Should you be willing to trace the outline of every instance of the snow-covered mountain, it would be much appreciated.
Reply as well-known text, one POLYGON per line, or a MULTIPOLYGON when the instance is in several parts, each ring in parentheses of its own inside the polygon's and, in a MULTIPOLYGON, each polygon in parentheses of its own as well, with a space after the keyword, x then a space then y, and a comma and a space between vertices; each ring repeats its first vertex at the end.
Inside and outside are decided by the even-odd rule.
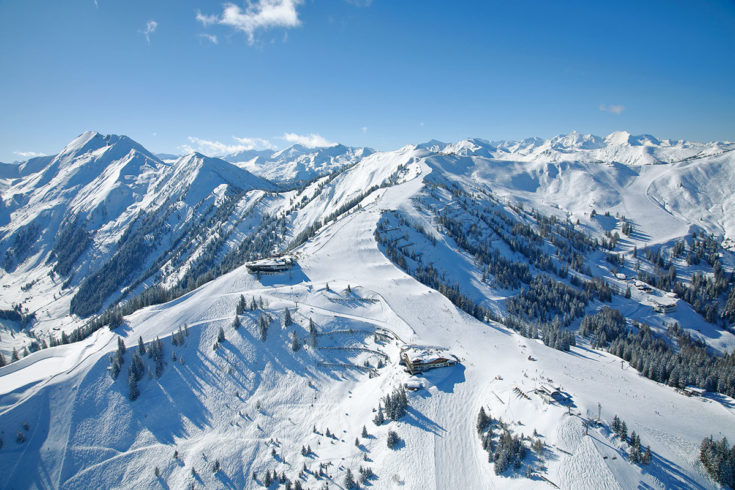
POLYGON ((368 148, 352 148, 340 144, 325 147, 310 148, 297 144, 279 151, 269 150, 251 150, 225 156, 224 159, 240 166, 255 174, 276 182, 304 182, 340 170, 375 152, 368 148))
POLYGON ((714 487, 699 457, 703 437, 735 439, 735 369, 726 354, 735 348, 734 233, 735 144, 676 142, 618 132, 603 138, 575 133, 546 140, 428 142, 385 153, 342 147, 290 149, 218 160, 196 153, 165 161, 123 136, 82 135, 57 154, 2 170, 0 305, 0 351, 8 362, 13 348, 22 358, 0 368, 0 485, 6 487, 260 487, 276 476, 308 488, 347 487, 349 473, 375 488, 525 488, 552 484, 561 488, 714 487), (274 274, 248 273, 246 261, 284 252, 296 260, 291 270, 274 274), (459 364, 411 376, 401 364, 402 354, 459 360, 459 364), (643 443, 638 454, 634 438, 623 438, 613 418, 619 416, 643 443), (687 384, 707 390, 703 396, 684 396, 687 384), (522 446, 528 450, 514 470, 513 457, 522 446), (378 412, 392 421, 375 423, 378 412), (477 418, 481 408, 491 419, 477 418))

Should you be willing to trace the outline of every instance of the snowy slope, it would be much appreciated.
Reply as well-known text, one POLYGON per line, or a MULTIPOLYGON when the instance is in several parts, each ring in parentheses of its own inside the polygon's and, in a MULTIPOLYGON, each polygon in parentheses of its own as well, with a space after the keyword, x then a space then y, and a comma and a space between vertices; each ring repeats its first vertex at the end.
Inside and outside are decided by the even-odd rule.
POLYGON ((414 214, 411 198, 423 189, 423 179, 435 171, 428 163, 414 163, 415 169, 396 185, 374 191, 360 209, 332 223, 296 251, 300 261, 296 271, 258 279, 240 268, 170 304, 144 309, 127 318, 126 326, 115 334, 103 330, 85 342, 34 353, 12 372, 2 367, 0 413, 7 435, 0 460, 5 485, 74 488, 92 486, 154 487, 163 484, 178 488, 190 485, 259 488, 266 470, 276 470, 294 481, 306 463, 305 486, 342 486, 346 470, 369 465, 378 477, 371 482, 377 488, 511 488, 546 487, 544 480, 494 474, 475 431, 476 414, 481 406, 507 421, 515 432, 530 435, 535 430, 545 442, 545 477, 562 488, 711 487, 696 461, 700 438, 713 433, 735 437, 731 401, 688 398, 642 377, 610 355, 581 346, 566 354, 508 332, 502 326, 482 324, 462 313, 438 293, 419 284, 385 258, 372 233, 383 211, 399 209, 414 214), (459 366, 437 370, 422 377, 425 388, 410 395, 408 416, 377 428, 371 420, 381 397, 410 376, 397 365, 399 344, 414 343, 446 346, 462 360, 459 366), (128 401, 125 374, 113 381, 106 371, 117 333, 122 335, 129 347, 124 366, 129 366, 138 335, 146 341, 162 336, 167 366, 161 378, 143 376, 138 400, 128 401), (625 461, 623 445, 603 428, 585 432, 580 418, 597 412, 599 402, 604 421, 618 413, 652 448, 654 461, 645 471, 625 461), (258 339, 257 311, 244 313, 240 330, 231 328, 239 295, 264 300, 264 310, 274 317, 265 342, 258 339), (550 379, 573 397, 572 416, 566 407, 545 403, 530 391, 550 379), (377 362, 364 352, 327 349, 350 346, 383 352, 391 359, 375 378, 361 369, 335 366, 377 362), (291 331, 308 344, 308 318, 319 327, 318 348, 289 349, 291 331), (73 365, 47 360, 48 376, 40 377, 32 371, 35 361, 59 358, 75 358, 73 365), (190 332, 183 347, 172 347, 169 334, 186 323, 190 332), (387 430, 396 430, 403 442, 394 450, 385 446, 387 430), (392 331, 396 339, 376 343, 370 330, 392 331), (290 308, 296 324, 282 329, 283 308, 290 308), (13 440, 16 428, 28 434, 22 445, 13 440), (213 351, 219 327, 227 338, 213 351), (326 464, 327 476, 316 478, 319 463, 326 464), (22 471, 29 465, 47 468, 43 473, 22 471), (308 445, 314 452, 302 456, 300 447, 308 445), (515 387, 530 395, 528 400, 515 394, 515 387), (216 460, 222 471, 212 472, 216 460), (369 437, 360 436, 364 424, 369 437))
MULTIPOLYGON (((137 310, 112 333, 106 326, 82 341, 39 351, 0 369, 0 486, 80 488, 90 486, 259 488, 268 469, 311 487, 342 487, 346 470, 368 465, 377 475, 370 483, 377 488, 510 488, 547 487, 541 476, 562 488, 713 487, 698 459, 700 441, 707 436, 735 438, 734 400, 716 393, 693 399, 641 376, 629 364, 580 340, 566 353, 518 335, 497 322, 479 322, 387 258, 375 230, 400 239, 401 250, 419 252, 466 295, 491 310, 504 314, 507 299, 517 293, 486 282, 479 264, 439 224, 446 215, 471 225, 482 209, 494 210, 518 224, 538 227, 532 212, 510 205, 519 202, 578 224, 578 229, 600 239, 621 225, 616 213, 633 222, 636 233, 622 239, 614 251, 630 257, 634 246, 669 244, 697 229, 732 237, 733 145, 672 142, 617 133, 604 138, 574 134, 550 139, 492 143, 476 139, 449 144, 436 141, 363 156, 333 173, 293 156, 279 171, 290 181, 304 167, 315 180, 297 190, 281 190, 247 166, 191 153, 167 164, 122 139, 85 133, 28 178, 8 181, 15 191, 2 193, 11 218, 3 231, 9 236, 56 204, 59 217, 77 214, 98 220, 92 246, 75 267, 109 263, 126 244, 151 243, 145 262, 119 287, 139 291, 158 282, 173 286, 211 255, 217 263, 244 243, 264 242, 262 250, 283 251, 293 242, 297 266, 289 272, 258 277, 239 267, 170 302, 137 310), (408 414, 399 420, 378 426, 372 420, 382 397, 411 378, 398 364, 400 347, 409 344, 443 346, 460 359, 460 364, 417 377, 423 388, 409 395, 408 414), (527 456, 520 471, 496 475, 474 427, 480 406, 515 432, 544 441, 543 454, 527 456), (129 402, 127 373, 139 336, 147 343, 160 336, 166 365, 160 377, 154 376, 154 361, 144 355, 146 372, 138 384, 140 398, 129 402), (629 463, 626 444, 607 430, 614 414, 620 416, 654 453, 649 467, 629 463), (546 403, 533 389, 552 383, 572 398, 570 404, 546 403), (113 380, 108 371, 120 335, 128 347, 120 376, 113 380), (238 316, 242 328, 232 327, 240 294, 264 305, 238 316), (402 441, 393 450, 386 446, 387 431, 395 429, 402 441), (184 346, 172 345, 173 333, 187 324, 184 346), (582 420, 596 418, 599 410, 603 424, 586 432, 582 420), (265 341, 261 339, 261 315, 272 317, 265 341), (319 331, 314 347, 310 345, 309 319, 319 331), (295 324, 284 327, 284 308, 288 308, 295 324), (526 467, 533 468, 533 478, 523 478, 526 467), (303 347, 292 350, 294 335, 303 347), (320 462, 328 475, 318 476, 320 462), (222 327, 226 340, 216 341, 222 327)), ((67 313, 71 292, 49 278, 41 248, 18 265, 31 276, 6 270, 0 278, 9 299, 37 308, 37 332, 80 324, 67 313), (28 290, 20 289, 30 278, 39 278, 28 290)), ((654 315, 648 302, 665 294, 634 291, 630 300, 617 295, 611 304, 630 318, 647 322, 659 333, 674 319, 717 351, 732 351, 735 337, 682 303, 674 314, 654 315)), ((624 289, 614 271, 634 275, 634 261, 614 269, 597 250, 584 257, 594 275, 624 289)), ((28 340, 14 324, 0 334, 6 352, 28 340)), ((675 262, 686 275, 708 268, 675 262)), ((735 266, 731 252, 720 251, 727 272, 735 266)), ((523 257, 495 239, 505 258, 523 257)), ((592 312, 602 304, 594 300, 587 308, 592 312)), ((643 271, 651 266, 641 257, 643 271)))

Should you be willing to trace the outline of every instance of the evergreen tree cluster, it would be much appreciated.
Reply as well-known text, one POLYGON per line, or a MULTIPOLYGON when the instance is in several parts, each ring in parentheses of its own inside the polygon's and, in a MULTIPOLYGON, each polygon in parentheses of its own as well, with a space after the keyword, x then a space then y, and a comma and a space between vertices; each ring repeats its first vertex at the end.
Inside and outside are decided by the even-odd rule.
POLYGON ((404 388, 402 387, 397 388, 391 393, 383 397, 382 401, 385 417, 390 420, 396 421, 405 415, 408 404, 407 396, 404 388))
POLYGON ((500 474, 504 472, 512 466, 515 469, 520 468, 521 463, 526 454, 527 450, 522 437, 512 435, 501 419, 494 420, 482 406, 476 419, 476 429, 484 450, 488 452, 488 462, 495 463, 494 470, 496 474, 500 474), (499 433, 495 433, 494 429, 496 426, 500 429, 499 433))
POLYGON ((115 353, 110 356, 110 374, 113 379, 116 379, 120 373, 121 367, 124 362, 124 355, 126 348, 123 341, 121 337, 118 337, 117 343, 118 347, 115 352, 115 353))
POLYGON ((628 439, 628 428, 626 422, 621 420, 617 415, 615 415, 611 427, 612 431, 624 442, 628 442, 630 446, 629 453, 630 462, 638 464, 650 464, 652 457, 650 446, 644 448, 641 442, 640 437, 635 431, 632 431, 628 439))
POLYGON ((685 252, 686 244, 684 240, 677 241, 668 254, 664 246, 649 247, 644 250, 647 259, 653 268, 652 272, 638 270, 638 279, 660 289, 674 292, 680 298, 688 303, 709 322, 714 323, 720 318, 724 317, 731 323, 735 321, 735 278, 733 274, 727 275, 719 260, 720 244, 714 236, 706 235, 698 235, 693 233, 689 252, 685 252), (713 268, 711 274, 700 271, 694 272, 688 284, 678 278, 676 266, 668 259, 686 254, 688 265, 697 265, 703 260, 713 268), (724 309, 720 312, 720 298, 724 292, 728 300, 724 309))
POLYGON ((272 319, 267 313, 262 313, 258 319, 258 333, 261 341, 265 341, 267 337, 268 330, 272 319))
POLYGON ((673 286, 673 291, 682 299, 691 305, 693 309, 699 313, 709 322, 713 323, 717 321, 720 316, 732 317, 732 313, 728 313, 728 304, 725 305, 725 310, 721 315, 719 311, 719 298, 721 294, 729 290, 729 297, 735 297, 735 289, 733 286, 732 277, 728 278, 719 261, 720 260, 716 260, 713 269, 713 276, 699 272, 692 273, 690 284, 686 284, 682 281, 677 281, 673 286))
POLYGON ((247 306, 245 298, 242 294, 240 297, 238 303, 236 307, 236 315, 244 315, 247 310, 247 306))
POLYGON ((358 472, 360 476, 360 483, 366 484, 373 479, 377 477, 370 467, 366 467, 360 466, 358 472))
POLYGON ((690 335, 675 323, 667 332, 668 340, 651 332, 650 326, 634 321, 632 331, 626 327, 624 316, 617 310, 604 306, 599 312, 584 317, 580 325, 580 335, 585 336, 592 336, 592 345, 596 348, 604 348, 614 355, 626 360, 637 370, 650 379, 680 388, 691 385, 735 397, 735 353, 717 355, 709 352, 703 342, 692 340, 690 335))
MULTIPOLYGON (((691 265, 697 265, 702 261, 706 261, 711 267, 719 259, 720 245, 719 240, 713 235, 702 233, 693 232, 691 238, 690 249, 687 255, 687 263, 691 265)), ((683 252, 683 245, 680 250, 683 252)))
POLYGON ((146 349, 147 356, 154 361, 154 369, 155 377, 158 378, 162 375, 165 366, 164 361, 163 344, 160 338, 156 337, 156 339, 149 343, 146 349))
POLYGON ((538 269, 553 273, 563 278, 567 276, 567 271, 569 266, 581 272, 589 273, 588 268, 584 263, 584 255, 597 246, 597 241, 580 231, 569 221, 564 222, 553 216, 546 216, 535 210, 527 212, 520 206, 509 205, 514 214, 505 209, 489 194, 470 195, 457 185, 440 183, 435 185, 447 189, 455 199, 450 202, 444 202, 439 217, 439 222, 460 247, 468 251, 481 263, 489 265, 492 237, 498 237, 507 244, 511 251, 521 253, 538 269), (553 260, 551 255, 547 250, 549 244, 553 247, 558 263, 553 260), (469 215, 471 220, 465 219, 469 215))
POLYGON ((34 221, 19 228, 12 237, 12 245, 6 249, 3 259, 2 267, 7 271, 12 271, 16 266, 24 261, 26 257, 32 256, 36 250, 38 239, 41 234, 41 229, 34 221))
POLYGON ((52 249, 50 260, 57 260, 52 272, 62 276, 66 276, 70 273, 73 266, 88 247, 92 241, 89 233, 86 229, 86 225, 81 216, 77 215, 74 220, 62 228, 57 236, 52 249))
POLYGON ((626 332, 625 318, 618 310, 605 306, 594 315, 587 315, 583 318, 579 328, 580 335, 584 337, 592 336, 592 346, 595 348, 604 348, 609 347, 610 343, 626 332))
POLYGON ((633 322, 638 332, 626 331, 610 342, 607 350, 614 355, 626 360, 637 370, 647 378, 679 388, 692 385, 731 396, 735 396, 735 352, 718 355, 708 352, 705 344, 691 339, 690 335, 677 325, 671 327, 667 333, 671 340, 666 339, 652 333, 649 325, 633 322), (677 343, 678 349, 674 349, 673 342, 677 343))
POLYGON ((727 488, 735 488, 735 445, 731 447, 725 437, 719 441, 715 441, 711 435, 703 440, 700 446, 700 455, 699 459, 702 463, 710 476, 713 480, 727 488))
POLYGON ((506 304, 509 313, 517 316, 525 320, 535 320, 542 323, 551 322, 554 318, 558 318, 561 326, 566 327, 575 319, 582 316, 590 298, 590 294, 586 294, 553 279, 549 276, 541 274, 533 279, 528 288, 524 288, 519 295, 509 299, 506 304))
POLYGON ((387 446, 391 449, 393 449, 399 444, 401 440, 397 433, 395 431, 391 430, 388 433, 386 442, 387 446))
MULTIPOLYGON (((172 333, 171 339, 173 346, 183 346, 185 342, 185 336, 188 335, 188 325, 185 329, 180 326, 178 330, 172 333)), ((143 354, 146 351, 139 349, 143 354)), ((142 338, 141 341, 142 343, 142 338)))
POLYGON ((512 435, 508 430, 504 430, 500 435, 494 452, 491 456, 495 464, 494 470, 495 474, 501 474, 512 466, 515 469, 520 468, 521 463, 526 454, 527 449, 521 437, 512 435))

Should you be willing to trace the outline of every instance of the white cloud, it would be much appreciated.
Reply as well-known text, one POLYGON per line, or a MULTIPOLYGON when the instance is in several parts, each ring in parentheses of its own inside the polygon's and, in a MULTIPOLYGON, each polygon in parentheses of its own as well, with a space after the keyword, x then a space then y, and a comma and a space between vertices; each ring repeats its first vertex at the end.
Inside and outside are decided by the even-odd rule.
POLYGON ((142 32, 145 37, 147 42, 150 44, 150 35, 154 33, 156 31, 158 24, 155 20, 149 20, 146 24, 145 28, 142 32))
POLYGON ((367 133, 368 131, 368 130, 367 126, 363 126, 361 129, 363 133, 367 133))
POLYGON ((206 34, 207 33, 203 33, 199 36, 207 40, 213 44, 218 44, 218 39, 216 35, 206 34))
POLYGON ((221 15, 207 15, 197 12, 196 20, 202 23, 205 27, 216 23, 234 28, 246 34, 251 45, 254 41, 254 35, 256 31, 279 27, 288 28, 299 26, 301 22, 298 17, 297 6, 301 4, 303 0, 249 0, 244 9, 232 3, 225 3, 221 15))
POLYGON ((46 154, 37 152, 31 151, 13 151, 14 154, 27 159, 36 157, 45 156, 45 155, 46 154))
POLYGON ((275 149, 275 147, 270 141, 260 138, 246 138, 232 137, 238 143, 234 144, 229 144, 216 141, 207 140, 191 136, 188 139, 190 144, 181 145, 179 148, 187 153, 195 151, 203 153, 212 156, 222 156, 249 150, 264 149, 275 149))
POLYGON ((619 115, 625 110, 625 107, 621 105, 606 105, 602 104, 598 107, 600 111, 609 112, 614 114, 619 115))
POLYGON ((237 137, 233 136, 233 139, 240 143, 241 145, 250 146, 250 149, 276 149, 276 146, 272 144, 269 140, 263 138, 259 138, 237 137))
POLYGON ((214 24, 218 22, 218 16, 216 15, 205 15, 203 14, 199 11, 197 11, 196 18, 196 20, 200 22, 206 27, 210 25, 214 24))
POLYGON ((372 0, 344 0, 348 3, 353 5, 357 7, 368 7, 372 4, 372 0))
POLYGON ((285 133, 281 139, 293 144, 298 144, 310 148, 335 146, 337 143, 330 142, 323 137, 317 134, 301 135, 293 133, 285 133))

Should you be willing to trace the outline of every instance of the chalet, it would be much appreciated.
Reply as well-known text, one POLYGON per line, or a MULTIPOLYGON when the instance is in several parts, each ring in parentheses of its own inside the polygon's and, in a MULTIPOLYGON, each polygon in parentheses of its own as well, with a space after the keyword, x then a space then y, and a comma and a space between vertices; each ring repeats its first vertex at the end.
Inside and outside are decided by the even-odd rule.
POLYGON ((705 395, 706 394, 706 390, 692 385, 687 385, 683 390, 684 394, 691 397, 692 396, 696 396, 700 397, 705 395))
POLYGON ((670 303, 657 303, 657 302, 653 304, 653 308, 655 312, 662 313, 670 313, 676 311, 677 306, 676 302, 670 303))
POLYGON ((283 272, 289 270, 295 262, 294 256, 277 256, 250 262, 245 265, 249 273, 266 273, 264 274, 283 272))
POLYGON ((403 348, 401 352, 400 360, 400 364, 404 365, 409 373, 414 374, 422 372, 431 369, 455 365, 459 362, 456 356, 450 354, 446 348, 439 347, 410 345, 403 348))

